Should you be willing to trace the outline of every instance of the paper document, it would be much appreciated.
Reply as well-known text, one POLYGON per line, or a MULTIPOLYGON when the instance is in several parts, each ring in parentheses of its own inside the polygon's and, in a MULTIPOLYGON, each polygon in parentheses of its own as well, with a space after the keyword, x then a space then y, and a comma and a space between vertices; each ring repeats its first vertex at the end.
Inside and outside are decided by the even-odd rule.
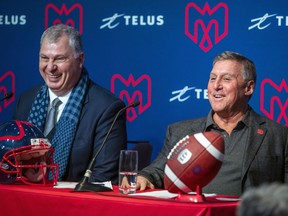
MULTIPOLYGON (((174 198, 178 196, 178 194, 176 193, 171 193, 167 190, 158 190, 160 191, 144 192, 138 192, 134 194, 130 194, 128 195, 135 196, 147 196, 161 198, 174 198)), ((202 194, 206 197, 212 196, 216 196, 216 194, 202 194)), ((197 194, 194 192, 190 192, 187 194, 197 194)))
POLYGON ((128 194, 132 196, 138 196, 136 195, 143 196, 148 196, 160 198, 174 198, 178 196, 178 194, 168 192, 167 190, 158 190, 160 191, 144 192, 138 192, 134 194, 128 194))
POLYGON ((222 197, 217 197, 216 199, 220 201, 240 201, 240 198, 230 198, 226 197, 228 198, 222 197))
MULTIPOLYGON (((77 182, 66 182, 62 181, 64 182, 57 182, 57 185, 53 187, 56 188, 75 188, 75 186, 79 183, 77 182)), ((96 184, 100 184, 113 190, 112 184, 111 181, 108 181, 104 182, 92 182, 90 183, 96 184)))

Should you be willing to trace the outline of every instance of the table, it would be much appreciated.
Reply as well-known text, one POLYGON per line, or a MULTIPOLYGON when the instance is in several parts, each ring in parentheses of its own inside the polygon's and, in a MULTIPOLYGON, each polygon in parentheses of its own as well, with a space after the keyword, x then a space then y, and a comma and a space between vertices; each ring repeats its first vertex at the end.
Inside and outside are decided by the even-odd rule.
POLYGON ((38 187, 26 185, 0 185, 0 216, 7 216, 23 216, 27 215, 32 216, 58 216, 75 215, 93 216, 97 215, 102 216, 120 216, 135 215, 140 216, 151 215, 155 216, 160 215, 202 216, 233 216, 238 205, 238 201, 220 201, 215 198, 207 197, 206 203, 181 202, 170 199, 157 198, 140 196, 133 196, 119 194, 117 186, 113 186, 113 192, 72 192, 72 189, 64 189, 45 187, 38 187))

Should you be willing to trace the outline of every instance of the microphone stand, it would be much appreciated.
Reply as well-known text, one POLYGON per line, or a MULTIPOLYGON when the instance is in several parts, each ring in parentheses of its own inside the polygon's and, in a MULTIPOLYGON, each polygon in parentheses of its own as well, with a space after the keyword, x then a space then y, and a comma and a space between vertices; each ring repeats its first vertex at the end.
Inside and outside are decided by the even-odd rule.
POLYGON ((6 93, 2 99, 0 99, 0 103, 1 102, 12 97, 13 96, 13 92, 8 92, 10 93, 6 93))
POLYGON ((136 107, 141 103, 137 101, 119 110, 114 119, 102 143, 99 149, 92 159, 82 179, 75 187, 73 191, 74 192, 96 192, 113 191, 113 190, 107 187, 106 187, 102 184, 95 184, 88 182, 89 179, 92 173, 92 169, 99 154, 104 146, 105 143, 108 138, 115 123, 118 118, 118 117, 122 112, 131 107, 136 107))

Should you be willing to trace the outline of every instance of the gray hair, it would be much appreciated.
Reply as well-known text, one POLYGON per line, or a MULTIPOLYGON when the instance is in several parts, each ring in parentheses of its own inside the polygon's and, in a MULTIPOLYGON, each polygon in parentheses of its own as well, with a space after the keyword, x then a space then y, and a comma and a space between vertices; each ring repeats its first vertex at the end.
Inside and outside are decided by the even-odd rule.
POLYGON ((83 49, 82 44, 81 34, 74 28, 73 27, 62 24, 57 24, 59 25, 54 25, 45 30, 41 37, 40 44, 41 47, 44 40, 48 40, 51 43, 56 43, 59 39, 65 35, 68 36, 69 40, 69 44, 72 48, 74 51, 74 57, 77 58, 83 53, 83 49))
POLYGON ((237 216, 288 216, 288 187, 286 184, 278 183, 273 183, 267 184, 267 183, 257 188, 253 188, 249 189, 242 195, 240 203, 237 209, 237 216))
POLYGON ((229 51, 224 51, 226 52, 223 52, 214 58, 213 63, 213 67, 215 63, 222 60, 233 60, 238 62, 242 64, 243 65, 243 69, 242 74, 244 82, 246 83, 251 80, 253 80, 256 85, 256 77, 257 77, 256 73, 256 69, 254 64, 253 61, 238 53, 229 51))

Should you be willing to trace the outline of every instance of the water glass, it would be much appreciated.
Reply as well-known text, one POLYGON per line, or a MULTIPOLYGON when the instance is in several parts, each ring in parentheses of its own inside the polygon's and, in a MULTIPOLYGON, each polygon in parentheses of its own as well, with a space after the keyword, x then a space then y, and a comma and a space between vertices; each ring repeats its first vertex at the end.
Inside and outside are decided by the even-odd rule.
POLYGON ((138 162, 138 151, 134 150, 121 150, 120 152, 119 167, 119 189, 120 193, 127 194, 131 194, 136 193, 136 182, 137 178, 138 162))

